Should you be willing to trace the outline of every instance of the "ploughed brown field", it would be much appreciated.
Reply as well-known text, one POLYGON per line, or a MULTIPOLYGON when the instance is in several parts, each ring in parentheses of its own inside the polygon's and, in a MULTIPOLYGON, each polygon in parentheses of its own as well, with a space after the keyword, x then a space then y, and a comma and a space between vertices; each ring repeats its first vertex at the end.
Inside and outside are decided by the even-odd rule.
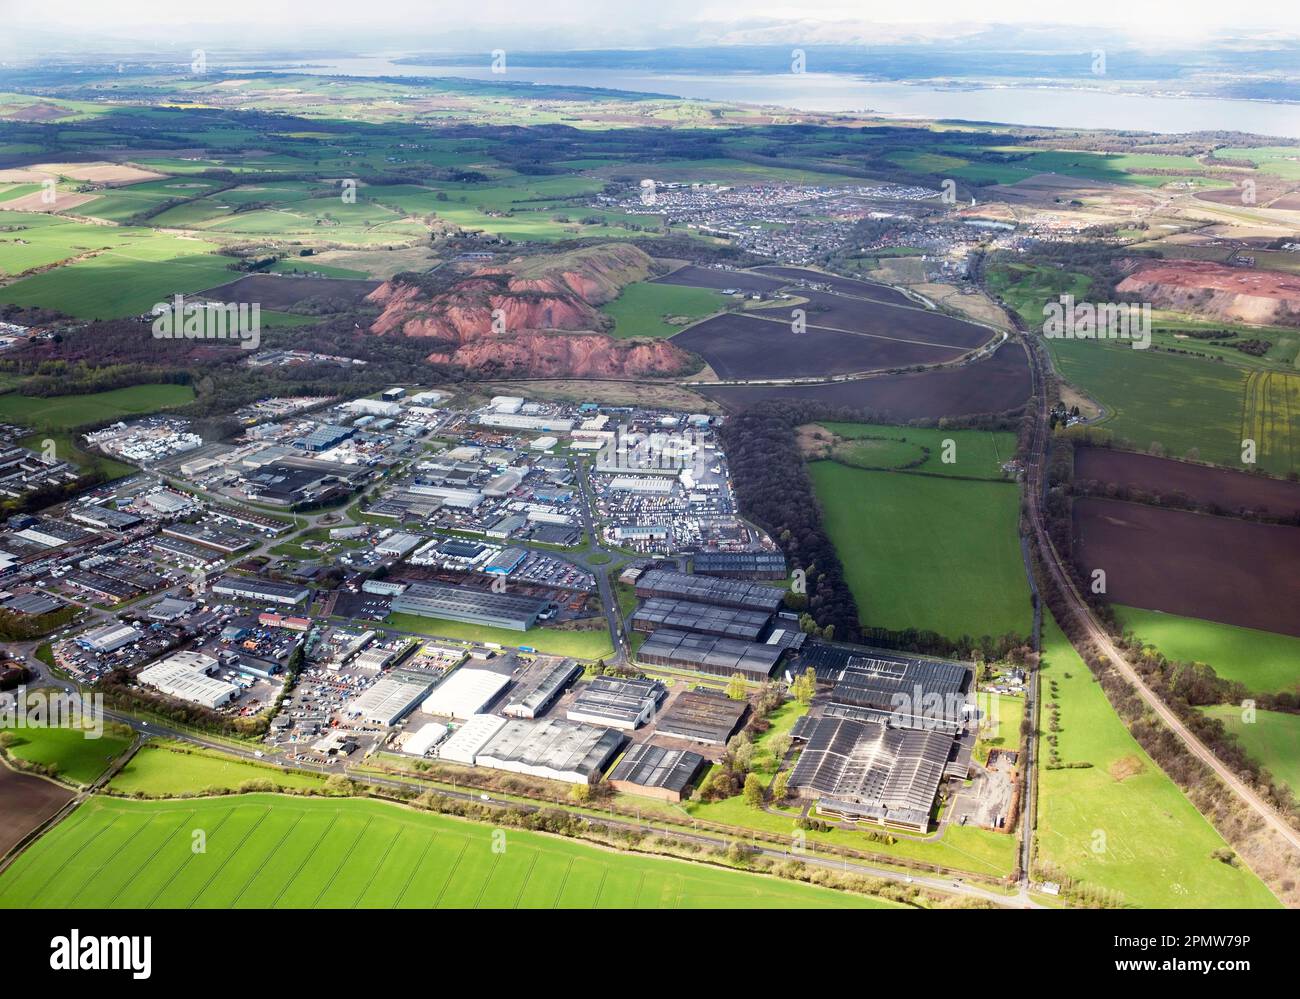
POLYGON ((764 310, 772 319, 729 313, 706 320, 673 337, 671 343, 700 354, 721 379, 789 378, 840 374, 942 363, 962 355, 962 348, 914 343, 826 330, 809 325, 802 333, 794 333, 783 309, 764 310))
POLYGON ((1214 468, 1166 458, 1105 448, 1079 448, 1075 456, 1075 481, 1092 480, 1120 485, 1152 494, 1167 496, 1181 495, 1229 513, 1254 512, 1280 517, 1300 515, 1300 483, 1268 478, 1230 469, 1214 468))
POLYGON ((4 854, 72 798, 72 792, 41 778, 12 771, 5 764, 0 764, 0 855, 4 854))
POLYGON ((1106 572, 1106 595, 1110 602, 1274 632, 1300 636, 1300 572, 1300 527, 1266 524, 1106 499, 1087 498, 1074 501, 1073 514, 1076 560, 1089 583, 1096 568, 1106 572))
POLYGON ((809 400, 833 406, 853 407, 885 419, 899 421, 1007 412, 1024 406, 1030 392, 1029 370, 1023 348, 1012 341, 1000 347, 992 357, 960 366, 927 371, 876 376, 853 381, 804 385, 723 386, 697 388, 699 392, 735 412, 768 400, 809 400))
POLYGON ((873 301, 820 292, 809 292, 800 294, 807 299, 807 303, 798 307, 805 311, 808 326, 889 337, 895 339, 971 349, 985 343, 996 334, 987 328, 935 311, 912 305, 901 307, 873 301))
POLYGON ((660 283, 717 290, 732 288, 749 293, 769 292, 777 289, 787 283, 783 280, 749 271, 736 271, 689 265, 655 280, 660 283))
POLYGON ((382 283, 368 280, 262 275, 246 276, 202 293, 209 299, 229 304, 248 304, 259 303, 262 308, 272 310, 288 308, 308 300, 329 299, 343 300, 353 304, 359 303, 382 283))
POLYGON ((774 265, 764 265, 754 269, 759 273, 775 276, 787 282, 808 281, 826 285, 839 294, 874 300, 888 304, 905 305, 913 304, 905 294, 889 286, 836 275, 831 275, 803 268, 774 265))

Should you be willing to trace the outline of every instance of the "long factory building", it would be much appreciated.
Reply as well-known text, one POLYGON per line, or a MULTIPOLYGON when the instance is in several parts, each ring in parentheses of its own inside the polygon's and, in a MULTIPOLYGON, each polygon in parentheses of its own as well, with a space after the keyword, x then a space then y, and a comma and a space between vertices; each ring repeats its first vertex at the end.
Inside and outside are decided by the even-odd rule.
POLYGON ((784 596, 783 589, 759 583, 708 576, 700 576, 672 570, 652 569, 643 573, 636 581, 636 594, 640 599, 660 598, 708 604, 715 606, 775 614, 781 606, 784 596))
POLYGON ((534 626, 538 618, 548 607, 548 601, 520 595, 496 593, 430 583, 412 583, 405 591, 392 599, 390 609, 394 612, 411 614, 503 628, 523 632, 534 626))

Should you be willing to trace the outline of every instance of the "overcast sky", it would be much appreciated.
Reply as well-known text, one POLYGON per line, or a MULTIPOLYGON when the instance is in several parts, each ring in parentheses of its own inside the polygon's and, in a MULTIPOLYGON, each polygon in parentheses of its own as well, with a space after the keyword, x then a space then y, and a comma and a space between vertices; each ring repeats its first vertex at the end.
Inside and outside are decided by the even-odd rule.
POLYGON ((919 4, 867 0, 799 4, 708 0, 425 0, 222 0, 215 4, 188 4, 171 0, 0 0, 0 22, 12 45, 25 38, 44 47, 63 37, 65 51, 91 45, 100 49, 128 39, 159 48, 232 45, 255 49, 313 47, 334 42, 361 50, 381 45, 401 50, 518 47, 573 49, 601 47, 757 43, 789 44, 881 42, 962 38, 988 23, 1012 26, 1054 25, 1125 34, 1139 44, 1187 44, 1228 37, 1259 36, 1271 30, 1300 35, 1300 3, 1295 0, 1254 0, 1240 5, 1208 0, 1091 0, 1068 3, 1037 0, 931 0, 919 4))

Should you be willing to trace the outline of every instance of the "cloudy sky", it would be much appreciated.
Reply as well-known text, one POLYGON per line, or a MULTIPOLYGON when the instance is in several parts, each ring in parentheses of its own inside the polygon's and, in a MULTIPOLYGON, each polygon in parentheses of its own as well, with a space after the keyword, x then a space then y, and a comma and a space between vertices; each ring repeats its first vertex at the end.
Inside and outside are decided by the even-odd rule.
POLYGON ((1083 32, 1121 34, 1139 44, 1166 46, 1278 33, 1300 36, 1300 5, 1294 0, 1253 0, 1248 4, 1225 4, 1220 0, 1094 0, 1083 3, 1045 3, 1041 0, 937 0, 908 4, 870 0, 797 4, 707 0, 473 0, 383 0, 377 3, 352 0, 226 0, 214 5, 194 5, 165 0, 0 0, 0 23, 4 23, 8 52, 106 50, 127 42, 160 50, 185 49, 198 44, 265 50, 342 45, 354 50, 466 50, 498 47, 562 49, 751 43, 796 44, 961 40, 995 23, 1026 44, 1073 28, 1083 32))

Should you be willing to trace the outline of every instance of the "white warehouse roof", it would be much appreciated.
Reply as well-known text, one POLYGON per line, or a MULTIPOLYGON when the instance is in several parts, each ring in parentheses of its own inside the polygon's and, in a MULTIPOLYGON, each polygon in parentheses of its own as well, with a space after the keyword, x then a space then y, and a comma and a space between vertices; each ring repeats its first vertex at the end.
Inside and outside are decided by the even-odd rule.
POLYGON ((441 747, 438 755, 441 759, 473 766, 479 752, 496 734, 506 723, 506 719, 494 715, 478 714, 466 721, 441 747))
POLYGON ((480 713, 510 682, 510 676, 489 670, 462 668, 451 673, 425 700, 422 706, 423 713, 456 719, 467 719, 480 713))

